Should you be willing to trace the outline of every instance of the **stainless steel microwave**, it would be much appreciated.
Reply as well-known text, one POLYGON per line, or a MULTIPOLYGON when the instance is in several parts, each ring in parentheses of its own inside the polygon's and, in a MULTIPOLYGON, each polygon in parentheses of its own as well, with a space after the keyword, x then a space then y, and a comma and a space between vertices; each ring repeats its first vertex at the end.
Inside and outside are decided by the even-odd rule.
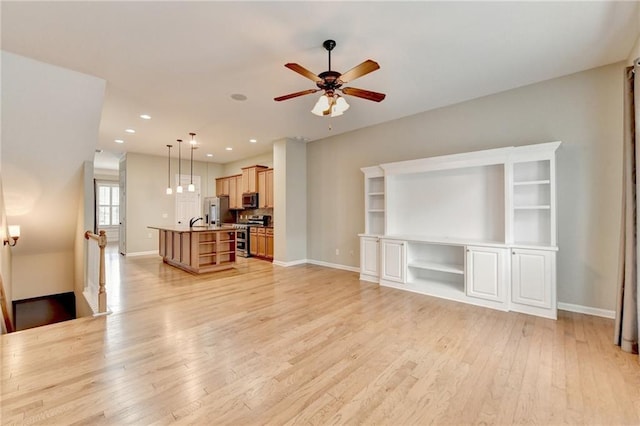
POLYGON ((244 193, 242 196, 242 204, 243 208, 258 208, 258 193, 244 193))

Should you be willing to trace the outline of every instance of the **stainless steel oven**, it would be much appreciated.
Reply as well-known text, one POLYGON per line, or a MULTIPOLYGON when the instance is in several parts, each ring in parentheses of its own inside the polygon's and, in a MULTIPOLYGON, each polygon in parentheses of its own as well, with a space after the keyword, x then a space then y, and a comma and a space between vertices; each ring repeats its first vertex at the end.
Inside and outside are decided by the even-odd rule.
POLYGON ((235 224, 234 227, 236 230, 237 237, 236 238, 236 255, 243 257, 250 257, 250 226, 245 224, 235 224))

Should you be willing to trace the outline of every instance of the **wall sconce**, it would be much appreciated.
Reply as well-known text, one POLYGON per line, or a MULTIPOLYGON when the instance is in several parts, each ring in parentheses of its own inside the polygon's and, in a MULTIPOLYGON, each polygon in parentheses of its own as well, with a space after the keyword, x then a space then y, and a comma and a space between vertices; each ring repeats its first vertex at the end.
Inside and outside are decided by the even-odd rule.
POLYGON ((5 238, 3 246, 4 245, 9 245, 12 247, 16 245, 18 240, 20 236, 20 226, 18 225, 11 225, 7 228, 9 228, 9 234, 10 238, 14 241, 13 242, 12 244, 9 239, 5 238))

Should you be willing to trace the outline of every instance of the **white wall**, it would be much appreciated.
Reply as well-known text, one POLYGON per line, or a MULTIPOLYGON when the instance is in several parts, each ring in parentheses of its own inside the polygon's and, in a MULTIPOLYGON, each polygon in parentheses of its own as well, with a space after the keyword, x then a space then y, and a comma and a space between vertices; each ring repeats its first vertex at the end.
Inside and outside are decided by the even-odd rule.
POLYGON ((105 86, 104 80, 2 51, 2 170, 8 223, 21 225, 21 237, 18 244, 13 250, 13 300, 40 296, 74 290, 73 257, 79 206, 82 201, 83 166, 85 161, 92 161, 96 147, 105 86))
MULTIPOLYGON (((13 280, 12 275, 12 248, 8 245, 3 245, 0 249, 0 275, 2 278, 2 283, 5 294, 5 299, 7 311, 12 324, 15 324, 12 306, 13 299, 12 284, 13 280)), ((4 240, 9 235, 5 209, 4 197, 2 187, 2 180, 0 175, 0 239, 4 240)), ((1 324, 0 329, 2 333, 6 333, 6 328, 3 321, 0 321, 1 324)))
MULTIPOLYGON (((126 253, 131 254, 158 251, 158 231, 146 228, 151 225, 173 225, 175 221, 175 193, 167 196, 165 192, 167 185, 167 158, 133 153, 126 153, 126 219, 127 223, 126 234, 126 253)), ((201 198, 215 195, 215 178, 221 176, 222 165, 217 164, 194 161, 194 176, 201 176, 201 198)), ((178 170, 178 158, 172 158, 171 173, 173 183, 178 170)), ((190 174, 189 162, 183 159, 182 174, 190 174)))
POLYGON ((629 65, 632 65, 634 60, 640 58, 640 4, 637 8, 636 24, 637 22, 636 28, 638 28, 638 35, 634 45, 629 54, 627 61, 629 65))
POLYGON ((612 310, 615 304, 621 196, 622 126, 622 82, 624 63, 618 63, 431 111, 361 130, 310 143, 307 147, 308 189, 308 255, 310 259, 352 266, 359 265, 359 243, 357 233, 364 232, 363 179, 360 167, 405 160, 491 148, 562 140, 563 144, 557 153, 558 207, 558 298, 561 302, 612 310), (341 255, 334 255, 337 247, 341 255))
POLYGON ((28 299, 41 296, 71 292, 75 291, 75 267, 74 246, 70 250, 35 254, 13 255, 13 294, 14 300, 28 299))

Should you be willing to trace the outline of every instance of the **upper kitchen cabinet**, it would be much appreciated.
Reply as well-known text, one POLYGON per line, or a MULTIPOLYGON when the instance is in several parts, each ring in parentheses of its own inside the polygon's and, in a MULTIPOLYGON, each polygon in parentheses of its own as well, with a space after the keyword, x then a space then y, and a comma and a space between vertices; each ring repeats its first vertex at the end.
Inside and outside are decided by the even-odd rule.
POLYGON ((242 175, 235 175, 227 178, 229 182, 229 209, 243 209, 242 200, 242 175))
POLYGON ((254 193, 258 192, 258 175, 260 171, 263 171, 269 169, 265 166, 256 165, 254 166, 246 167, 242 168, 242 193, 254 193))
POLYGON ((274 201, 273 190, 273 169, 266 169, 258 172, 258 196, 259 208, 273 208, 274 201))
POLYGON ((216 181, 216 196, 218 197, 225 196, 229 196, 230 194, 230 177, 223 177, 221 178, 217 178, 216 181))

